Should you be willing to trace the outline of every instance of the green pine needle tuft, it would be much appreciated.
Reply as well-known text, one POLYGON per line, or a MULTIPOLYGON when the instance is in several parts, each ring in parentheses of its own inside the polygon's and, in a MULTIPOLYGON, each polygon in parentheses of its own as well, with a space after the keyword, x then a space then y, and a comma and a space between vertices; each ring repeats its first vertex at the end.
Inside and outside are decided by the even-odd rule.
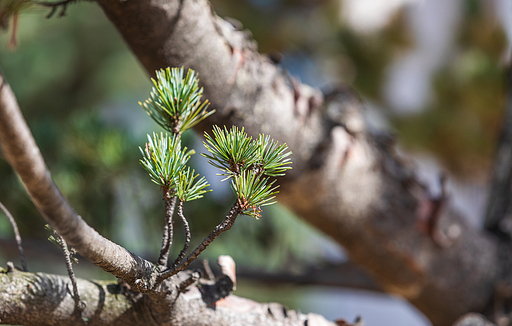
POLYGON ((273 187, 275 180, 269 182, 269 177, 265 178, 260 175, 256 175, 253 171, 243 171, 239 176, 235 176, 231 183, 232 188, 238 199, 239 204, 243 210, 243 214, 251 216, 257 219, 260 217, 261 207, 273 204, 277 201, 272 201, 278 192, 277 190, 278 186, 273 187))
POLYGON ((224 172, 222 175, 230 177, 239 174, 249 166, 258 161, 258 144, 251 139, 245 132, 243 127, 241 130, 234 126, 228 131, 225 126, 223 130, 216 126, 213 126, 213 137, 205 133, 206 142, 203 142, 205 147, 212 154, 200 154, 209 159, 210 164, 224 172))
POLYGON ((202 198, 204 194, 212 190, 206 190, 205 188, 210 186, 204 177, 203 177, 196 181, 195 180, 200 174, 194 175, 195 171, 189 167, 186 171, 182 170, 179 174, 176 181, 176 189, 177 187, 176 195, 181 202, 189 201, 197 199, 202 198))
POLYGON ((292 168, 290 165, 291 163, 289 156, 291 156, 292 152, 286 152, 288 148, 287 148, 286 144, 278 145, 278 143, 270 139, 270 136, 260 135, 258 141, 260 163, 263 170, 262 174, 269 176, 276 177, 285 175, 285 171, 292 168))
POLYGON ((223 172, 219 175, 226 176, 224 180, 231 179, 231 186, 245 214, 256 218, 260 217, 261 207, 275 203, 274 198, 277 193, 277 186, 273 186, 275 181, 270 179, 284 175, 286 170, 291 169, 291 162, 290 157, 292 153, 288 151, 286 144, 279 145, 268 136, 260 135, 258 139, 254 140, 246 134, 243 128, 240 130, 234 126, 229 130, 224 126, 224 130, 214 125, 213 130, 213 137, 206 133, 204 145, 210 154, 200 154, 209 159, 209 163, 223 172))
POLYGON ((143 167, 148 173, 152 181, 165 189, 171 189, 176 187, 175 182, 180 173, 184 168, 190 157, 195 152, 192 150, 188 151, 186 147, 181 148, 181 137, 176 135, 171 136, 161 133, 160 136, 154 132, 152 139, 148 134, 148 143, 146 143, 144 150, 139 147, 143 157, 140 162, 143 167))
POLYGON ((184 71, 183 67, 180 68, 168 68, 156 72, 157 78, 152 80, 154 86, 150 93, 150 97, 143 103, 139 103, 154 121, 167 131, 176 134, 180 134, 191 128, 204 119, 214 113, 214 111, 207 111, 209 104, 208 99, 201 103, 201 98, 204 90, 198 86, 199 80, 193 70, 189 69, 186 76, 183 77, 184 71))

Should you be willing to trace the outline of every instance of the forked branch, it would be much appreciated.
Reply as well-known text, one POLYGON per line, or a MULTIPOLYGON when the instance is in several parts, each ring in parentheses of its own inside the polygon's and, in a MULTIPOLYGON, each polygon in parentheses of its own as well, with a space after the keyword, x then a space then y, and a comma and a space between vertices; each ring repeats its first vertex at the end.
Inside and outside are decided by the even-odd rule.
POLYGON ((184 261, 175 267, 167 270, 159 274, 157 278, 157 284, 183 270, 189 266, 207 247, 214 239, 224 232, 230 229, 233 225, 238 215, 243 212, 243 210, 237 201, 233 206, 223 221, 218 225, 214 229, 196 248, 184 261))

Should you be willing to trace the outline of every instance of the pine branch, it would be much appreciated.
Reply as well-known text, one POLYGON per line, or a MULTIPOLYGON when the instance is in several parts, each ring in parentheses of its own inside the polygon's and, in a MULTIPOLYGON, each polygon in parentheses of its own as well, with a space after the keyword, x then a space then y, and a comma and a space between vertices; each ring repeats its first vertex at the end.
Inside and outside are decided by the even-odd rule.
POLYGON ((207 247, 215 238, 224 232, 230 229, 233 225, 237 216, 242 212, 242 209, 237 201, 232 207, 229 212, 225 218, 220 224, 216 226, 214 230, 208 235, 184 261, 175 267, 162 272, 158 275, 156 284, 160 283, 164 280, 174 275, 188 267, 207 247))
POLYGON ((174 134, 178 135, 191 128, 204 119, 214 113, 214 111, 208 111, 209 102, 206 100, 202 103, 200 101, 203 93, 203 89, 198 87, 199 81, 194 71, 189 69, 186 76, 183 77, 184 70, 182 66, 181 68, 172 68, 162 69, 156 72, 156 79, 151 79, 154 86, 150 93, 150 97, 143 103, 139 103, 151 118, 164 129, 174 134))

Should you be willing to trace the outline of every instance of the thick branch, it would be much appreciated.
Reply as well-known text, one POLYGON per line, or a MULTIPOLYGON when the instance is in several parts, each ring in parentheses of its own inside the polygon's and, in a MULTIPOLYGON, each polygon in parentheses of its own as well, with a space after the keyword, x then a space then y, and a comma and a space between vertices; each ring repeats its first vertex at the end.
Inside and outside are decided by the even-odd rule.
MULTIPOLYGON (((83 324, 75 312, 75 302, 69 290, 71 285, 68 277, 38 273, 25 273, 17 271, 8 272, 0 269, 0 323, 18 325, 79 325, 83 324)), ((81 315, 89 321, 88 325, 131 325, 136 318, 137 312, 130 301, 123 295, 120 286, 111 282, 89 281, 77 279, 78 289, 81 294, 81 299, 86 305, 81 315)))
POLYGON ((294 167, 281 190, 280 200, 306 219, 346 247, 353 261, 362 265, 374 275, 384 289, 401 294, 417 306, 437 325, 450 325, 459 316, 469 311, 482 310, 491 296, 495 282, 503 275, 511 275, 507 265, 510 248, 500 248, 496 240, 471 227, 447 202, 438 214, 439 233, 445 236, 450 246, 443 248, 437 246, 430 235, 419 228, 418 220, 432 218, 431 200, 423 187, 416 182, 413 175, 395 155, 394 150, 366 131, 360 101, 350 91, 342 90, 325 99, 326 105, 321 109, 324 98, 309 86, 293 81, 286 72, 256 52, 256 46, 248 36, 214 14, 207 0, 190 1, 162 0, 121 2, 98 0, 100 5, 150 74, 163 67, 184 65, 198 71, 207 98, 217 112, 206 122, 211 124, 244 126, 248 134, 266 133, 287 144, 294 154, 294 167))
POLYGON ((99 267, 125 281, 135 287, 137 282, 140 289, 144 291, 144 284, 151 283, 151 276, 155 266, 150 263, 103 237, 78 216, 60 192, 52 180, 40 151, 21 113, 15 97, 5 79, 0 74, 0 144, 2 152, 10 164, 18 174, 30 195, 33 202, 50 225, 72 246, 83 256, 99 267))
MULTIPOLYGON (((133 296, 118 284, 106 281, 89 281, 77 279, 81 298, 87 305, 81 316, 87 320, 87 325, 92 326, 107 325, 111 326, 120 325, 126 326, 145 325, 171 325, 186 326, 205 325, 214 326, 235 325, 246 326, 267 325, 271 326, 286 325, 335 326, 317 314, 304 314, 289 310, 278 304, 261 304, 231 295, 216 302, 211 302, 211 293, 202 293, 194 285, 176 299, 171 296, 165 297, 159 302, 146 295, 133 296), (163 312, 157 312, 154 307, 159 305, 163 312)), ((4 269, 0 271, 0 324, 47 325, 80 325, 79 321, 73 313, 74 303, 71 295, 67 289, 69 281, 67 277, 38 273, 34 274, 15 271, 7 273, 4 269)), ((174 279, 168 286, 173 287, 178 286, 178 279, 174 279)))

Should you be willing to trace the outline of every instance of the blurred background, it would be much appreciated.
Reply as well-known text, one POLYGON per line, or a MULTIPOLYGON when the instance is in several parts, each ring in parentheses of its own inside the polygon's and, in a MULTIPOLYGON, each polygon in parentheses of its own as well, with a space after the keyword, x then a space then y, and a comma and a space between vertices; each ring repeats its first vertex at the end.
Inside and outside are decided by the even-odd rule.
MULTIPOLYGON (((481 225, 486 199, 486 190, 503 112, 504 72, 511 44, 507 35, 512 35, 512 0, 212 0, 213 5, 219 16, 237 19, 252 32, 261 52, 280 59, 280 64, 304 82, 326 90, 341 82, 353 86, 365 101, 367 121, 372 128, 389 131, 396 135, 400 149, 417 169, 419 176, 434 193, 440 191, 437 181, 441 171, 449 174, 448 189, 451 199, 475 225, 481 225)), ((66 17, 46 19, 47 9, 29 8, 21 13, 17 35, 18 47, 8 49, 11 29, 0 33, 0 67, 17 96, 21 107, 57 184, 79 214, 102 234, 141 256, 155 260, 159 251, 163 220, 163 201, 158 187, 151 183, 138 162, 146 134, 160 130, 137 103, 147 98, 151 87, 148 77, 99 8, 92 2, 69 6, 66 17)), ((214 265, 217 255, 228 254, 235 258, 241 279, 236 294, 260 301, 276 301, 304 312, 317 312, 331 319, 342 318, 351 321, 360 314, 367 325, 431 325, 416 309, 399 298, 368 290, 375 287, 366 281, 348 288, 328 273, 347 262, 342 248, 280 206, 266 208, 260 221, 241 216, 231 231, 217 239, 204 254, 214 265)), ((16 218, 24 241, 29 270, 66 274, 64 262, 58 248, 45 239, 49 236, 42 219, 7 163, 0 159, 0 199, 16 218)), ((191 221, 192 241, 198 243, 223 217, 234 200, 231 190, 197 154, 192 161, 215 189, 203 199, 186 204, 185 213, 191 221)), ((11 259, 19 265, 11 226, 0 212, 0 265, 11 259)), ((111 276, 81 259, 76 269, 79 277, 107 279, 111 276)), ((191 133, 184 136, 188 146, 203 152, 200 136, 191 133)), ((183 235, 177 222, 175 244, 182 243, 183 235)), ((173 255, 180 250, 176 244, 173 255)))

